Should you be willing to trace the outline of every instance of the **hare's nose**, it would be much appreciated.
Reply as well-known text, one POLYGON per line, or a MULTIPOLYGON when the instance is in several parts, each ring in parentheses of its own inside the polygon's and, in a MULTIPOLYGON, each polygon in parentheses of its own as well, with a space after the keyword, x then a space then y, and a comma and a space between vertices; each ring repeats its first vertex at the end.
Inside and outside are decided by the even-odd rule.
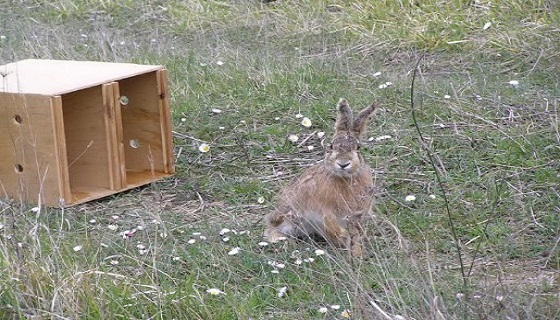
POLYGON ((343 162, 337 162, 337 165, 342 169, 344 169, 350 166, 350 161, 345 161, 343 162))

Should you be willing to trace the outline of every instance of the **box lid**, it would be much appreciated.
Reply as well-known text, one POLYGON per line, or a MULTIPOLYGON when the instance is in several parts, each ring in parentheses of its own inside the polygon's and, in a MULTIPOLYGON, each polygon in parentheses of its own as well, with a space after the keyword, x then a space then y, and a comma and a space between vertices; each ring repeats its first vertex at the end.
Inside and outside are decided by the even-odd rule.
POLYGON ((50 60, 28 59, 0 66, 0 73, 1 77, 0 86, 0 92, 52 95, 59 95, 118 80, 157 70, 162 68, 161 66, 124 63, 82 61, 50 60))

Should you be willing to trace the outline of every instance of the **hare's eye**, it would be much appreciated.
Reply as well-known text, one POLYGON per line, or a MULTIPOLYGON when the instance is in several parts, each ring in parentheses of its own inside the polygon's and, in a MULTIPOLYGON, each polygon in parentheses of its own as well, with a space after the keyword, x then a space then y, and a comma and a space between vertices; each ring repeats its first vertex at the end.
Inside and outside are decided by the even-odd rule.
POLYGON ((357 148, 355 149, 360 150, 361 149, 361 145, 359 144, 357 144, 357 148))

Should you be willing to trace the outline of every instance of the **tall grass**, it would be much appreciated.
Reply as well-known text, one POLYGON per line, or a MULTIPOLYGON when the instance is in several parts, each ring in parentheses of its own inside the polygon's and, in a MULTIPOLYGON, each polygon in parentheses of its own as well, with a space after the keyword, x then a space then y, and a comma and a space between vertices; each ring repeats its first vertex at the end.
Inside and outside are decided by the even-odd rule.
POLYGON ((266 4, 256 1, 11 1, 0 10, 0 63, 30 58, 92 60, 161 64, 169 68, 178 174, 170 180, 72 208, 55 209, 3 200, 0 204, 0 318, 272 319, 558 319, 560 204, 558 162, 560 156, 558 62, 559 6, 553 1, 277 1, 266 4), (321 242, 305 241, 262 246, 260 218, 274 207, 276 191, 296 174, 322 157, 322 142, 317 132, 332 133, 335 102, 343 95, 356 107, 377 99, 382 103, 362 152, 374 169, 378 197, 369 226, 368 258, 350 262, 345 255, 321 242), (424 53, 415 84, 416 123, 425 138, 420 142, 410 111, 410 85, 416 60, 424 53), (298 114, 309 117, 314 125, 308 129, 300 126, 298 114), (197 151, 203 141, 211 146, 207 154, 197 151), (432 161, 439 172, 443 188, 438 187, 432 161), (297 134, 300 140, 294 144, 287 140, 289 134, 297 134), (461 250, 463 261, 457 260, 457 247, 461 250), (451 210, 446 213, 444 195, 451 210))

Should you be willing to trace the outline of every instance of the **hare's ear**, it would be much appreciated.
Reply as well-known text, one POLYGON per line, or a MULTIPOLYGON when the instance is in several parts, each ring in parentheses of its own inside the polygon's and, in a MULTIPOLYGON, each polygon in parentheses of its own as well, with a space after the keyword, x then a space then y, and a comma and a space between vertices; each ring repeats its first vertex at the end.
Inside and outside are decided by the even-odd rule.
POLYGON ((341 98, 338 103, 337 108, 338 113, 335 126, 335 132, 346 131, 350 131, 352 124, 352 111, 348 104, 347 99, 341 98))
POLYGON ((360 137, 365 133, 366 129, 366 127, 371 119, 377 106, 377 103, 372 103, 372 104, 361 111, 359 113, 356 118, 353 122, 352 127, 352 131, 356 133, 358 137, 360 137))

